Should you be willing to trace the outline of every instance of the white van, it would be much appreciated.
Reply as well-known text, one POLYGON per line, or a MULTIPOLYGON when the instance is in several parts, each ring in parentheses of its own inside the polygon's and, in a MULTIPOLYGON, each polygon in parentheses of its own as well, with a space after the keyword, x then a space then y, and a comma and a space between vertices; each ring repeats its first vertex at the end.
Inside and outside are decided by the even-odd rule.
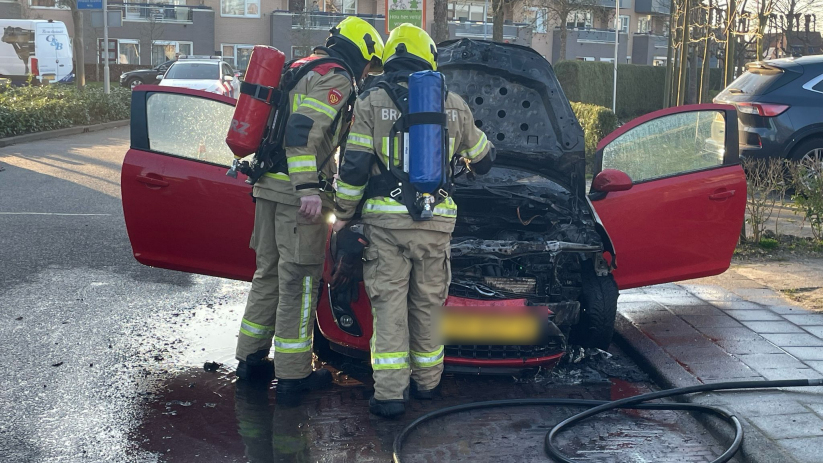
POLYGON ((44 20, 22 20, 0 19, 0 78, 8 78, 16 82, 25 81, 30 75, 42 83, 71 81, 73 77, 73 58, 71 42, 65 25, 62 21, 44 20))

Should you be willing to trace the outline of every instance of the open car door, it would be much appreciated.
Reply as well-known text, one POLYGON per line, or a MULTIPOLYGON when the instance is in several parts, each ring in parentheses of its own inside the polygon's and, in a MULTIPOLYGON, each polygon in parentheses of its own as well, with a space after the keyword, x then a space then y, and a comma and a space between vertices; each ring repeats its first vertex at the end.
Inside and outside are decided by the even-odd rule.
POLYGON ((255 270, 255 256, 249 245, 254 215, 251 188, 242 178, 227 177, 226 172, 233 159, 233 154, 224 142, 234 109, 235 100, 224 96, 191 89, 143 85, 135 88, 132 94, 131 123, 131 146, 124 160, 121 176, 121 192, 126 225, 135 258, 143 264, 163 268, 250 281, 255 270))
POLYGON ((728 269, 743 223, 747 196, 745 173, 739 164, 738 149, 737 114, 733 106, 702 104, 665 109, 643 116, 624 125, 601 141, 596 154, 596 175, 607 168, 622 171, 631 178, 630 188, 623 191, 601 187, 596 176, 589 197, 614 246, 617 266, 614 275, 620 289, 670 282, 719 274, 728 269))

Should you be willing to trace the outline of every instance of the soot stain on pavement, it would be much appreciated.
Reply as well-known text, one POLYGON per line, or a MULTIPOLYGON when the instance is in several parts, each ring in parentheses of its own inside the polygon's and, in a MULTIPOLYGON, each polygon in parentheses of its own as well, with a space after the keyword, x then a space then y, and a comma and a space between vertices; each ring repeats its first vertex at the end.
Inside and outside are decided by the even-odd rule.
MULTIPOLYGON (((161 462, 262 462, 285 461, 383 462, 391 460, 393 437, 413 419, 440 408, 484 400, 553 397, 610 400, 653 390, 652 383, 627 356, 613 345, 610 353, 594 350, 577 350, 553 370, 521 377, 444 375, 441 397, 429 402, 411 400, 402 419, 387 420, 369 415, 367 402, 373 391, 368 365, 351 360, 331 359, 342 371, 316 360, 315 367, 329 368, 334 374, 335 383, 330 389, 307 394, 299 407, 287 408, 277 402, 275 384, 256 386, 236 381, 233 372, 237 327, 242 314, 247 284, 226 281, 210 298, 168 311, 149 323, 140 356, 149 359, 145 372, 149 383, 142 407, 142 422, 129 434, 134 451, 156 455, 161 462)), ((579 411, 580 407, 513 407, 462 413, 427 423, 411 434, 404 447, 403 461, 547 461, 543 449, 544 434, 556 423, 579 411)), ((709 456, 720 454, 715 442, 687 418, 673 412, 618 411, 590 421, 559 437, 559 445, 570 457, 598 461, 682 461, 688 457, 696 461, 710 461, 709 456)))
MULTIPOLYGON (((171 373, 158 384, 156 393, 146 404, 143 422, 132 436, 139 448, 158 455, 162 461, 278 462, 327 461, 359 462, 390 461, 393 438, 411 420, 439 408, 475 401, 532 397, 562 397, 608 400, 650 391, 651 383, 635 381, 641 375, 621 352, 615 349, 612 356, 598 354, 528 379, 496 376, 444 376, 441 397, 431 402, 411 401, 403 419, 387 420, 370 416, 367 404, 373 389, 368 377, 362 382, 330 367, 336 379, 331 389, 307 394, 301 406, 288 408, 277 403, 275 386, 236 382, 232 370, 225 366, 209 373, 201 366, 171 373), (604 372, 620 371, 622 378, 610 376, 604 372), (588 378, 583 387, 580 377, 588 378)), ((512 407, 501 409, 463 413, 424 425, 411 435, 404 448, 404 461, 503 461, 514 458, 518 461, 547 461, 543 451, 543 436, 556 423, 581 409, 577 407, 512 407)), ((647 457, 652 461, 678 461, 696 456, 695 461, 707 461, 718 450, 712 440, 704 435, 693 435, 683 429, 682 417, 673 412, 622 411, 610 413, 559 437, 560 446, 569 456, 595 461, 637 461, 647 457)))

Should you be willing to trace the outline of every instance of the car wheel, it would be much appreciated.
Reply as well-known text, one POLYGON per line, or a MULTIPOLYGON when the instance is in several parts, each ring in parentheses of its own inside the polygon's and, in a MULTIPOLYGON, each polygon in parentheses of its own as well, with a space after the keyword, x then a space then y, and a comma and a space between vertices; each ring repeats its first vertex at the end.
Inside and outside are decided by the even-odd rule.
POLYGON ((803 163, 814 169, 819 173, 823 170, 823 138, 812 138, 802 142, 793 149, 790 158, 793 161, 803 163))
POLYGON ((581 274, 582 280, 582 290, 579 300, 581 305, 579 323, 572 328, 569 341, 570 345, 578 345, 584 347, 592 347, 607 350, 613 337, 618 295, 618 287, 612 275, 597 276, 591 263, 584 262, 581 274))
POLYGON ((133 89, 137 86, 143 84, 142 80, 138 78, 132 78, 127 81, 128 88, 133 89))

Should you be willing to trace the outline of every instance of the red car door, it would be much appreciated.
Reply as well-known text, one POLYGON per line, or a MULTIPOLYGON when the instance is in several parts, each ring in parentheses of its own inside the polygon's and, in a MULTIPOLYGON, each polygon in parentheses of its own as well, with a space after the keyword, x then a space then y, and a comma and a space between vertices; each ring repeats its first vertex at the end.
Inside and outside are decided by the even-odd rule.
POLYGON ((135 259, 146 265, 235 279, 250 280, 255 270, 255 256, 249 246, 254 214, 254 205, 250 196, 251 188, 242 178, 232 178, 225 174, 234 157, 224 141, 234 109, 235 100, 224 96, 190 89, 145 85, 136 87, 132 95, 131 146, 124 160, 121 176, 121 190, 125 220, 135 259))
POLYGON ((614 246, 617 266, 614 275, 619 287, 623 289, 714 275, 724 272, 728 268, 743 224, 746 200, 746 180, 738 158, 737 114, 732 106, 704 104, 664 109, 631 121, 603 139, 598 147, 596 174, 605 169, 617 169, 629 175, 633 183, 630 189, 623 191, 592 191, 589 197, 614 246))

